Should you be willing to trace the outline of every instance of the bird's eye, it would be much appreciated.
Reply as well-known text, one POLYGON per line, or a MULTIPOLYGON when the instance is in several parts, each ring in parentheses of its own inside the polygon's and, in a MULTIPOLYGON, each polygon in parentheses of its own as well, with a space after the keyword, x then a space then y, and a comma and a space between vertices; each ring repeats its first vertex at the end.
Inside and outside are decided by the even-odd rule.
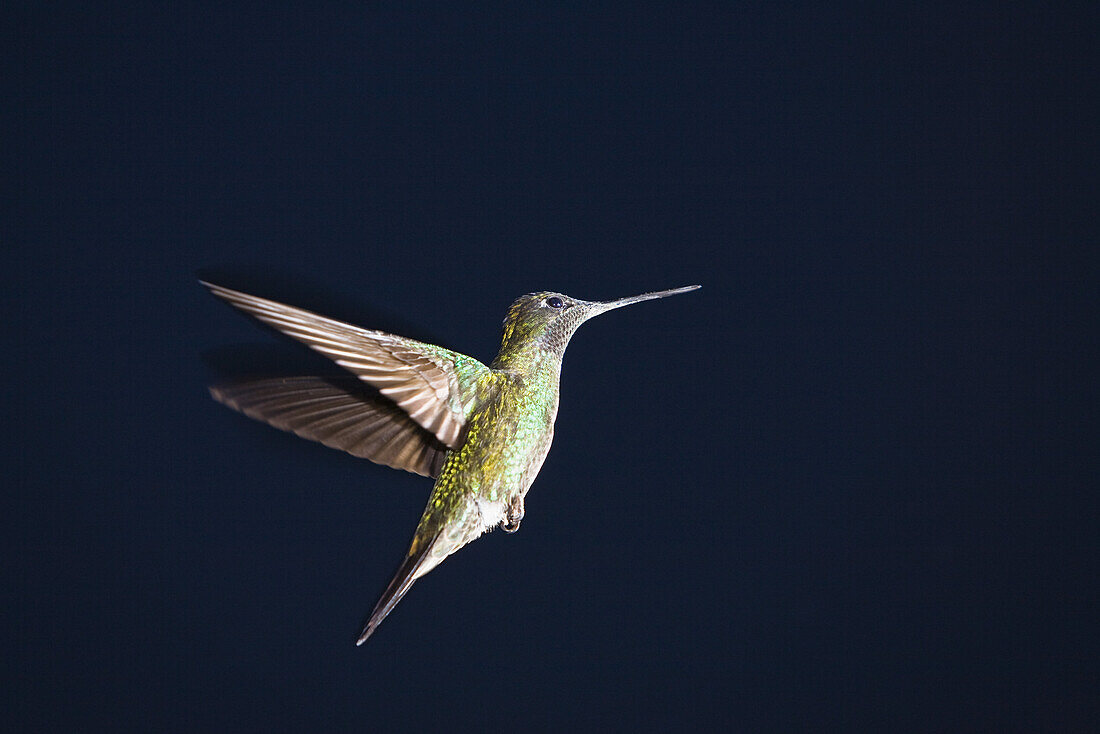
POLYGON ((564 303, 562 299, 555 296, 553 296, 546 299, 545 303, 552 308, 559 309, 563 307, 564 303))

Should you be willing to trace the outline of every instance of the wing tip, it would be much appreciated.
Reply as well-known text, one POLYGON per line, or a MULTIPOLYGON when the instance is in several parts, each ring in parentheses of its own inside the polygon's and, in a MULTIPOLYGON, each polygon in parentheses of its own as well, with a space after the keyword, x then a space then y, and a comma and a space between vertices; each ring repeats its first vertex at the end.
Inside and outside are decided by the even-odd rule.
POLYGON ((198 282, 209 290, 211 294, 240 308, 242 302, 247 302, 251 300, 262 301, 267 300, 249 294, 242 291, 236 290, 207 281, 200 278, 198 282))
POLYGON ((218 403, 230 408, 236 410, 236 406, 231 403, 229 398, 220 385, 210 385, 207 389, 212 399, 218 403))
POLYGON ((206 280, 200 278, 198 282, 209 290, 214 294, 220 296, 224 292, 229 290, 229 289, 206 280))

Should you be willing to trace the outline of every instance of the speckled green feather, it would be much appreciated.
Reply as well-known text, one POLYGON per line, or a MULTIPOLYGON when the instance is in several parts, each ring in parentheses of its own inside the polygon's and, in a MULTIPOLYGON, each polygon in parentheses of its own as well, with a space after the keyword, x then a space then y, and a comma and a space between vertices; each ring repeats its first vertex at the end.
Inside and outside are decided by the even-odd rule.
POLYGON ((461 547, 497 526, 516 532, 524 515, 524 500, 550 448, 558 406, 560 370, 564 352, 579 324, 600 313, 636 302, 694 290, 694 286, 640 295, 611 302, 589 302, 550 292, 532 293, 514 301, 504 321, 501 350, 489 367, 468 356, 436 346, 336 321, 307 311, 206 283, 214 294, 329 357, 378 390, 380 397, 329 378, 294 378, 266 380, 212 388, 212 395, 223 403, 274 426, 378 462, 435 477, 436 482, 403 563, 376 606, 357 642, 362 645, 416 581, 461 547))

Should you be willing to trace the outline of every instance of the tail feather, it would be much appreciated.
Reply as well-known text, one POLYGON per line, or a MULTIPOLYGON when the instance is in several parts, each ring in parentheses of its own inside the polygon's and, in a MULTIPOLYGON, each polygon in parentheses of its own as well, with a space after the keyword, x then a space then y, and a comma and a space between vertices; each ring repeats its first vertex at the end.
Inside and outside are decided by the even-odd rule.
POLYGON ((419 538, 414 540, 413 546, 374 608, 368 621, 359 635, 356 644, 361 645, 373 634, 375 630, 409 590, 418 577, 418 572, 430 559, 430 552, 438 537, 438 533, 425 542, 418 542, 419 538))

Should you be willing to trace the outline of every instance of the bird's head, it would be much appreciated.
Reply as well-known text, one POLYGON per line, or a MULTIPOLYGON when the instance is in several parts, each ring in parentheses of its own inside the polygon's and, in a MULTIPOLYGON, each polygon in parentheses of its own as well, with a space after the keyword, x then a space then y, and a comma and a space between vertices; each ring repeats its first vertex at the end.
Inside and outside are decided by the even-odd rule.
POLYGON ((697 289, 698 285, 680 288, 643 294, 606 302, 585 301, 561 293, 545 291, 527 294, 515 300, 510 307, 504 321, 501 354, 534 348, 561 357, 572 336, 582 323, 604 312, 643 301, 682 293, 697 289))

